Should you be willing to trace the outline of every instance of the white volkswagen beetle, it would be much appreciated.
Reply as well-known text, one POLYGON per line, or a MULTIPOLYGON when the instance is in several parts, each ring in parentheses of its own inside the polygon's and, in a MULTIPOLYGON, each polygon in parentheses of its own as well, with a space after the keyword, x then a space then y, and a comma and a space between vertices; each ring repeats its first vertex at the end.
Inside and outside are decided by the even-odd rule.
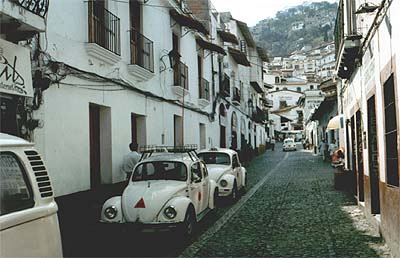
MULTIPOLYGON (((158 153, 151 156, 151 152, 146 153, 141 157, 147 157, 136 165, 127 186, 123 192, 122 196, 112 197, 103 204, 101 215, 101 222, 108 223, 113 223, 128 224, 139 230, 146 231, 168 230, 175 229, 182 230, 183 235, 187 237, 191 236, 195 227, 197 222, 202 219, 207 212, 216 208, 214 198, 218 197, 218 186, 209 176, 205 163, 199 159, 193 149, 186 149, 181 153, 175 149, 168 149, 169 153, 158 153)), ((162 148, 165 152, 165 147, 162 148)))
POLYGON ((229 196, 234 201, 238 198, 238 191, 245 188, 246 184, 246 169, 241 166, 238 155, 236 151, 230 149, 220 148, 211 148, 211 149, 199 151, 198 156, 206 163, 209 172, 210 178, 217 182, 219 191, 219 196, 229 196))

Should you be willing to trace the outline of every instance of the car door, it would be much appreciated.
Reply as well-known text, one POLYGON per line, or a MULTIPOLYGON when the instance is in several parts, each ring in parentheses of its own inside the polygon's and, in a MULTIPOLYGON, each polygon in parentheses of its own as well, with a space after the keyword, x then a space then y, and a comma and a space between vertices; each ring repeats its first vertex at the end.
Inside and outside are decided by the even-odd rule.
POLYGON ((195 208, 196 212, 196 214, 198 214, 202 211, 203 207, 202 202, 203 195, 202 190, 202 186, 203 180, 201 171, 200 162, 196 162, 191 165, 190 174, 190 183, 189 192, 190 198, 195 208))
POLYGON ((232 167, 234 176, 237 178, 237 185, 239 189, 241 187, 242 177, 240 172, 241 168, 241 166, 238 159, 238 155, 236 154, 235 153, 232 157, 232 167))
POLYGON ((210 189, 210 185, 209 181, 208 172, 206 166, 204 162, 200 162, 200 166, 203 178, 202 179, 201 186, 202 196, 201 200, 202 204, 202 208, 201 211, 203 211, 208 208, 209 195, 210 189))

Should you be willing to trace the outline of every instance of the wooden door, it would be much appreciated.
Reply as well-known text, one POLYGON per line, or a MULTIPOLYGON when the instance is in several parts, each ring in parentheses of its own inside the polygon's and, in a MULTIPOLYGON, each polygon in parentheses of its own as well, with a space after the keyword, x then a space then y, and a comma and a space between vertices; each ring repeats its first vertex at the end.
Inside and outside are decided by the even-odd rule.
POLYGON ((89 109, 89 115, 90 145, 90 181, 92 189, 97 188, 101 184, 100 167, 100 111, 99 107, 90 104, 89 109))

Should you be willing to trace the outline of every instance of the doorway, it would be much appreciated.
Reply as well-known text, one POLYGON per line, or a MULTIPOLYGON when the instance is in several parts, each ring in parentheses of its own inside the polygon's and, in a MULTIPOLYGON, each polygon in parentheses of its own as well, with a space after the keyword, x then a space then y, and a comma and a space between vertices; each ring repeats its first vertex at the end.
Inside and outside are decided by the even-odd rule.
POLYGON ((183 120, 181 116, 175 115, 174 116, 174 146, 182 146, 183 144, 183 120))
POLYGON ((139 147, 142 147, 146 145, 146 121, 145 116, 132 113, 131 114, 131 142, 137 143, 139 147))
POLYGON ((100 160, 100 109, 98 106, 90 105, 89 108, 89 118, 90 124, 89 122, 90 138, 90 184, 92 189, 98 188, 101 183, 100 160))
POLYGON ((371 203, 371 214, 380 214, 380 200, 379 177, 379 173, 378 154, 377 137, 376 120, 375 97, 376 96, 372 96, 367 102, 368 110, 368 141, 369 169, 370 181, 371 203))
POLYGON ((200 145, 200 149, 205 149, 206 147, 206 129, 205 124, 200 123, 199 126, 199 131, 200 145))
POLYGON ((357 167, 358 187, 358 197, 360 202, 364 202, 364 182, 363 178, 364 174, 363 167, 363 139, 362 141, 363 134, 362 125, 361 114, 360 110, 356 112, 356 136, 357 144, 356 148, 357 158, 357 167))

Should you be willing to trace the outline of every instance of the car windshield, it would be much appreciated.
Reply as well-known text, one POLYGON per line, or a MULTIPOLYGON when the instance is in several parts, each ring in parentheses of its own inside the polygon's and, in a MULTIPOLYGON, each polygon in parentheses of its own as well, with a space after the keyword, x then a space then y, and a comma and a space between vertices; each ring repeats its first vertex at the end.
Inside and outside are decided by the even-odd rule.
POLYGON ((285 143, 292 143, 295 141, 292 139, 287 139, 286 138, 285 143))
POLYGON ((186 167, 183 163, 179 162, 161 161, 156 161, 152 162, 146 162, 138 165, 135 170, 133 174, 132 181, 158 180, 171 180, 186 181, 187 178, 186 167))
POLYGON ((222 153, 213 152, 209 152, 207 153, 200 153, 198 154, 199 158, 203 160, 206 164, 213 164, 226 165, 230 165, 230 157, 228 154, 222 153))

